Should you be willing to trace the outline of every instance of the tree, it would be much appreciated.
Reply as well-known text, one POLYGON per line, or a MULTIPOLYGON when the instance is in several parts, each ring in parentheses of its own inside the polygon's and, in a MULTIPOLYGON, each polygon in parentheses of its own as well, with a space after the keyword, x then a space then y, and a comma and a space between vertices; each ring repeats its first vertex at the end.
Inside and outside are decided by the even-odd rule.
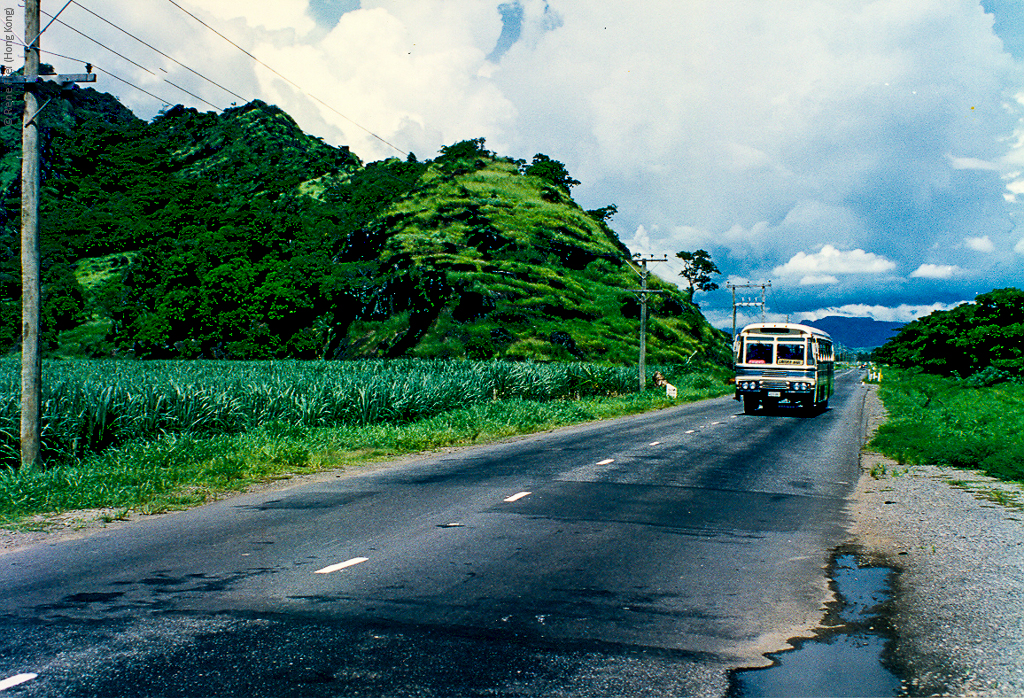
POLYGON ((600 208, 592 210, 587 210, 587 214, 591 216, 596 221, 607 224, 618 211, 617 205, 611 203, 610 205, 600 208))
POLYGON ((446 173, 455 176, 472 172, 481 169, 486 166, 486 161, 495 157, 495 153, 485 148, 485 137, 460 141, 449 146, 441 146, 440 155, 434 162, 446 173))
POLYGON ((711 259, 709 253, 703 249, 695 252, 681 251, 675 255, 683 262, 684 268, 680 275, 688 281, 689 300, 691 300, 695 291, 710 291, 720 288, 717 284, 711 281, 712 274, 721 274, 721 272, 711 259))
POLYGON ((569 193, 572 187, 581 183, 570 176, 564 164, 543 154, 539 153, 534 156, 532 164, 525 168, 523 174, 536 177, 545 180, 569 193))

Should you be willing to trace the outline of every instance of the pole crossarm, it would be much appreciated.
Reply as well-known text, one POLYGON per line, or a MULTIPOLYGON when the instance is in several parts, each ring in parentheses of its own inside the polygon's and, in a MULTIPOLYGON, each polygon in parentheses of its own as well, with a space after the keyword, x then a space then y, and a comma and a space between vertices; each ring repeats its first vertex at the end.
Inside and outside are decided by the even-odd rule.
POLYGON ((765 300, 766 289, 771 288, 771 281, 753 284, 737 284, 727 283, 727 288, 731 289, 733 298, 733 330, 732 335, 735 339, 736 334, 737 318, 736 309, 739 307, 760 307, 762 311, 762 320, 765 320, 766 310, 766 298, 765 300), (761 301, 736 301, 736 289, 754 289, 761 288, 761 301))
POLYGON ((57 82, 63 84, 67 84, 83 82, 96 82, 97 75, 93 73, 79 73, 77 74, 56 74, 31 76, 21 75, 4 75, 0 76, 0 85, 7 84, 41 84, 47 82, 57 82))

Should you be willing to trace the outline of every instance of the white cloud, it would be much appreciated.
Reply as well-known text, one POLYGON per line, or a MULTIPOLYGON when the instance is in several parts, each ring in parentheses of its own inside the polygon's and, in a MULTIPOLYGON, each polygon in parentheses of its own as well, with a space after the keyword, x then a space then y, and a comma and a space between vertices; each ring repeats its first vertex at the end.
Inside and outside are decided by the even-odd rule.
POLYGON ((987 170, 997 171, 1001 169, 999 164, 975 158, 959 158, 947 154, 947 157, 954 169, 987 170))
POLYGON ((274 31, 284 30, 302 35, 309 34, 316 26, 308 12, 308 0, 216 0, 216 2, 190 2, 186 0, 185 4, 197 15, 211 16, 216 20, 222 20, 218 25, 224 26, 223 20, 229 21, 240 20, 250 27, 274 31))
MULTIPOLYGON (((443 0, 418 0, 414 2, 364 2, 362 9, 344 14, 334 28, 315 44, 279 46, 268 40, 260 45, 258 56, 270 65, 301 65, 306 75, 315 76, 316 94, 327 96, 318 105, 287 87, 271 74, 261 73, 262 90, 275 94, 275 101, 293 114, 306 114, 325 123, 336 132, 335 140, 350 145, 358 155, 371 160, 400 154, 383 142, 432 158, 441 146, 480 136, 489 137, 488 147, 504 150, 508 145, 498 135, 508 131, 517 111, 488 76, 493 67, 485 59, 501 31, 501 20, 495 8, 472 3, 443 0)), ((305 86, 314 81, 307 78, 295 81, 305 86)))
POLYGON ((962 273, 962 269, 955 265, 938 265, 925 263, 919 266, 915 271, 910 274, 910 278, 941 279, 948 279, 962 273))
POLYGON ((838 283, 838 278, 831 275, 809 275, 800 279, 799 283, 801 286, 812 285, 825 285, 838 283))
POLYGON ((774 268, 773 273, 777 276, 802 276, 806 278, 817 275, 836 274, 878 274, 893 271, 897 267, 894 262, 883 257, 860 249, 841 251, 830 245, 825 245, 819 252, 811 254, 799 252, 783 265, 774 268))
POLYGON ((841 306, 821 308, 799 314, 800 321, 809 321, 816 320, 829 316, 858 317, 869 317, 879 321, 896 322, 908 322, 936 311, 944 311, 972 301, 961 301, 952 304, 940 303, 935 303, 924 305, 917 305, 901 304, 897 306, 892 306, 857 304, 849 304, 841 306))
POLYGON ((631 241, 628 244, 629 249, 635 253, 648 254, 653 254, 651 236, 642 224, 636 230, 631 241))
POLYGON ((1018 254, 1024 254, 1024 238, 1021 238, 1016 244, 1013 249, 1014 252, 1018 254))
POLYGON ((964 243, 968 248, 978 252, 987 253, 991 253, 995 251, 995 245, 988 235, 978 237, 968 237, 964 239, 964 243))
POLYGON ((1009 182, 1006 186, 1007 191, 1004 195, 1004 199, 1009 203, 1016 203, 1018 195, 1024 194, 1024 180, 1016 179, 1009 182))

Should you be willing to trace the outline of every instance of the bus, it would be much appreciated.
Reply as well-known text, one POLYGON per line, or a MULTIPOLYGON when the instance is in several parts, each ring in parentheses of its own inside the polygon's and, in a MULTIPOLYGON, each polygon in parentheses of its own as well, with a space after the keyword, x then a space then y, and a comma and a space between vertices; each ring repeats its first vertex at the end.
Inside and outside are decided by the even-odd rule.
POLYGON ((834 355, 832 338, 827 333, 815 327, 791 323, 756 323, 745 326, 735 337, 734 346, 736 400, 742 401, 745 414, 754 414, 760 406, 765 411, 773 411, 782 401, 809 411, 827 408, 829 399, 834 390, 834 355))

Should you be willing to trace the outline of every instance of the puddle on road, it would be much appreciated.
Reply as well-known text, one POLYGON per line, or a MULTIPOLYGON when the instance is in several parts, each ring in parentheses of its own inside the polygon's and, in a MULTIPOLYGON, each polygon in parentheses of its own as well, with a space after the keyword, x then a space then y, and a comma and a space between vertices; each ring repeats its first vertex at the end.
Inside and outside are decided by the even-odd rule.
POLYGON ((843 554, 836 557, 831 567, 833 586, 838 598, 823 623, 824 630, 816 638, 794 642, 796 649, 768 655, 775 662, 769 668, 737 670, 733 674, 730 698, 763 698, 828 696, 865 697, 899 696, 904 694, 900 680, 884 663, 886 645, 892 639, 888 619, 893 571, 886 567, 860 566, 855 555, 843 554))

